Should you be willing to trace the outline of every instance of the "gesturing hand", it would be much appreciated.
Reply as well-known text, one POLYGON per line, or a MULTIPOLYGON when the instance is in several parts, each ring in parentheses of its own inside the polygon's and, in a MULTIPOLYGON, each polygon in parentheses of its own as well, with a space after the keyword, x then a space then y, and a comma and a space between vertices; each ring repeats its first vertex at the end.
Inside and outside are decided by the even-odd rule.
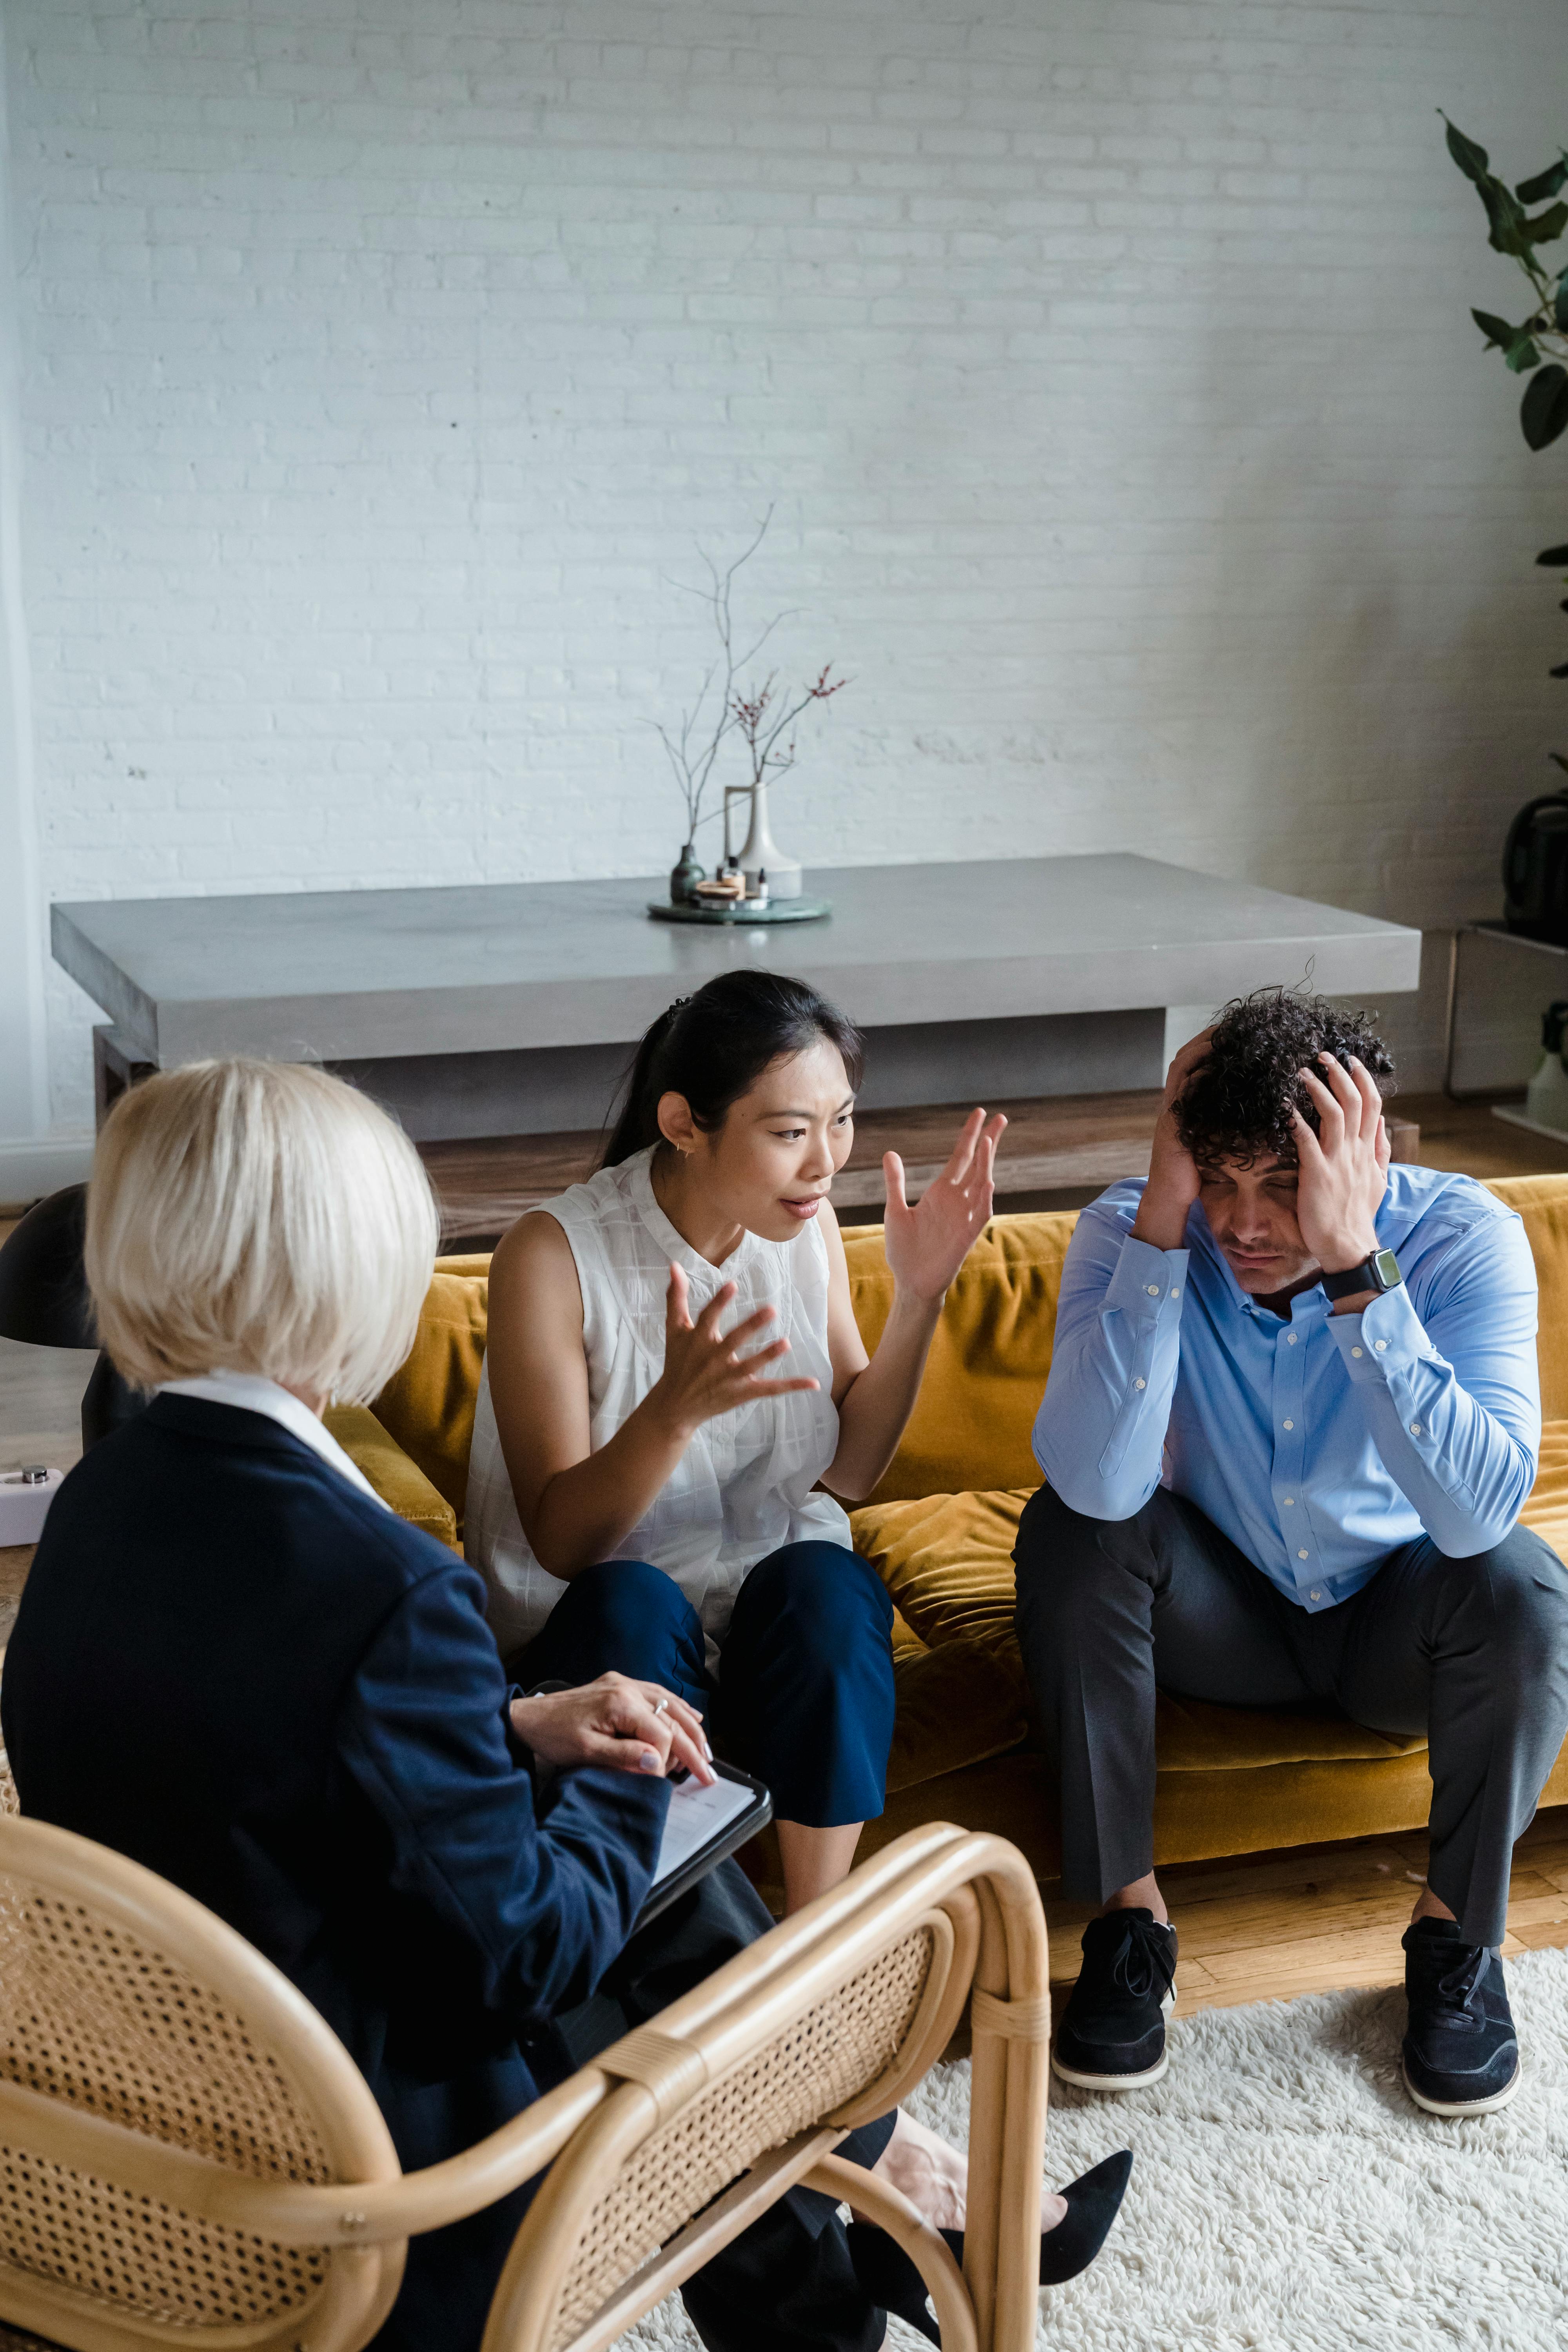
POLYGON ((1302 1069, 1300 1077, 1320 1115, 1320 1131, 1316 1136, 1299 1110, 1291 1110, 1299 1160, 1297 1216, 1305 1246, 1326 1273, 1346 1272, 1379 1248, 1374 1219, 1385 1190, 1390 1147, 1378 1088, 1361 1061, 1352 1057, 1348 1069, 1325 1053, 1319 1056, 1327 1082, 1311 1070, 1302 1069))
POLYGON ((905 1196, 903 1162, 895 1151, 883 1155, 886 1185, 885 1254, 898 1286, 925 1303, 940 1299, 959 1269, 972 1244, 992 1213, 994 1164, 996 1144, 1008 1121, 999 1113, 987 1122, 983 1108, 976 1108, 965 1121, 945 1167, 911 1210, 905 1196))
POLYGON ((510 1718, 517 1736, 540 1758, 558 1766, 592 1765, 653 1774, 686 1768, 705 1787, 715 1780, 700 1715, 683 1700, 653 1683, 639 1683, 613 1671, 584 1685, 514 1700, 510 1718))
POLYGON ((1149 1179, 1131 1230, 1134 1237, 1163 1250, 1180 1249, 1184 1244, 1187 1217, 1200 1189, 1199 1170, 1181 1142, 1173 1112, 1192 1074, 1207 1058, 1213 1029, 1201 1033, 1180 1049, 1169 1066, 1152 1146, 1149 1179))
POLYGON ((648 1397, 649 1405, 685 1440, 705 1421, 759 1399, 818 1389, 819 1381, 808 1377, 769 1381, 758 1377, 760 1369, 788 1352, 789 1342, 782 1338, 742 1355, 742 1343, 758 1338, 777 1315, 773 1306, 764 1306, 721 1336, 719 1326, 721 1317, 737 1295, 734 1282, 725 1283, 693 1323, 689 1309, 689 1284, 682 1269, 671 1262, 667 1300, 665 1370, 648 1397))

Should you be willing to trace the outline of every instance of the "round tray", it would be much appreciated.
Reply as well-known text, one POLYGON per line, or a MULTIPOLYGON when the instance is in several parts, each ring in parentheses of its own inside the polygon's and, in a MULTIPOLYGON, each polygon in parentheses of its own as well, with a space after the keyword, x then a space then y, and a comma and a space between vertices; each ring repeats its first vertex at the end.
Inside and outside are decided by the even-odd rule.
POLYGON ((732 927, 810 921, 826 917, 832 912, 830 900, 795 897, 773 900, 761 906, 746 901, 738 901, 732 908, 720 909, 689 904, 675 904, 666 901, 647 902, 647 914, 654 919, 710 927, 732 927))

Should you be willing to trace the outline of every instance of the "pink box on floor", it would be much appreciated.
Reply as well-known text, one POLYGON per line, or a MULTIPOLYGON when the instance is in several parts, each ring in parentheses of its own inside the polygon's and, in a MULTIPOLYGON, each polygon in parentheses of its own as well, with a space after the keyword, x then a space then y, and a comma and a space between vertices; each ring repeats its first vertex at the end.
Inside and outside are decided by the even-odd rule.
POLYGON ((40 1537, 50 1504, 63 1481, 63 1473, 39 1465, 0 1473, 0 1547, 36 1544, 40 1537))

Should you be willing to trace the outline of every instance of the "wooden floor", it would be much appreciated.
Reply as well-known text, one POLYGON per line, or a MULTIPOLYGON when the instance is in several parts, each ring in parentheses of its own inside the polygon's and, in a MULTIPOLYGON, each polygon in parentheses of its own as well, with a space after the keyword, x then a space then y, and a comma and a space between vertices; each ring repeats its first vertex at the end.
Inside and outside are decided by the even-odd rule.
MULTIPOLYGON (((1348 1987, 1392 1984, 1402 1977, 1401 1937, 1426 1866, 1426 1838, 1415 1834, 1172 1869, 1161 1880, 1181 1937, 1177 2013, 1348 1987)), ((77 1351, 31 1350, 0 1339, 0 1468, 40 1459, 68 1468, 80 1452, 77 1412, 91 1359, 77 1351)), ((1568 1170, 1568 1149, 1493 1119, 1487 1106, 1452 1106, 1438 1095, 1399 1098, 1400 1114, 1419 1125, 1421 1163, 1489 1177, 1568 1170)), ((1542 1815, 1517 1847, 1505 1955, 1542 1945, 1568 1946, 1568 1806, 1542 1815)), ((1053 1986, 1059 1990, 1076 1978, 1085 1907, 1047 1897, 1053 1986)), ((1009 1190, 1002 1207, 1079 1206, 1109 1179, 1089 1174, 1078 1186, 1009 1190)), ((0 1549, 0 1642, 3 1645, 31 1555, 26 1549, 0 1549)), ((857 1126, 873 1172, 882 1149, 879 1129, 868 1119, 857 1126)), ((921 1129, 908 1124, 894 1144, 915 1164, 921 1129)), ((952 1114, 928 1114, 940 1150, 952 1132, 952 1114)), ((1126 1109, 1149 1130, 1149 1104, 1136 1098, 1126 1109)), ((471 1173, 488 1181, 482 1155, 471 1173)))
MULTIPOLYGON (((1356 1986, 1382 1986, 1403 1981, 1404 1957, 1400 1941, 1426 1873, 1426 1836, 1411 1834, 1175 1868, 1160 1873, 1161 1886, 1180 1939, 1177 2013, 1356 1986)), ((1504 1957, 1545 1945, 1568 1947, 1568 1805, 1542 1812, 1516 1847, 1504 1957)), ((1077 1978, 1081 1931, 1092 1907, 1047 1897, 1054 1999, 1077 1978)))

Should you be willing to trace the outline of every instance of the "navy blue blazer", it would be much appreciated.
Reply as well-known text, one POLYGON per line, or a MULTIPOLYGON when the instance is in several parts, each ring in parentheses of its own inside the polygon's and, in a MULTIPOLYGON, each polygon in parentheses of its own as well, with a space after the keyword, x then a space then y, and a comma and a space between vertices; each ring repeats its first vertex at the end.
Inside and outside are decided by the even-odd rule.
POLYGON ((25 1812, 97 1840, 148 1865, 217 1912, 282 1969, 332 2025, 368 2078, 406 2169, 452 2155, 521 2109, 553 2075, 549 2020, 587 1998, 626 1939, 650 1884, 668 1800, 667 1781, 595 1769, 563 1774, 543 1800, 507 1729, 507 1682, 484 1617, 482 1580, 449 1550, 363 1495, 303 1443, 265 1415, 167 1394, 88 1454, 57 1495, 27 1581, 4 1667, 3 1730, 25 1812))

